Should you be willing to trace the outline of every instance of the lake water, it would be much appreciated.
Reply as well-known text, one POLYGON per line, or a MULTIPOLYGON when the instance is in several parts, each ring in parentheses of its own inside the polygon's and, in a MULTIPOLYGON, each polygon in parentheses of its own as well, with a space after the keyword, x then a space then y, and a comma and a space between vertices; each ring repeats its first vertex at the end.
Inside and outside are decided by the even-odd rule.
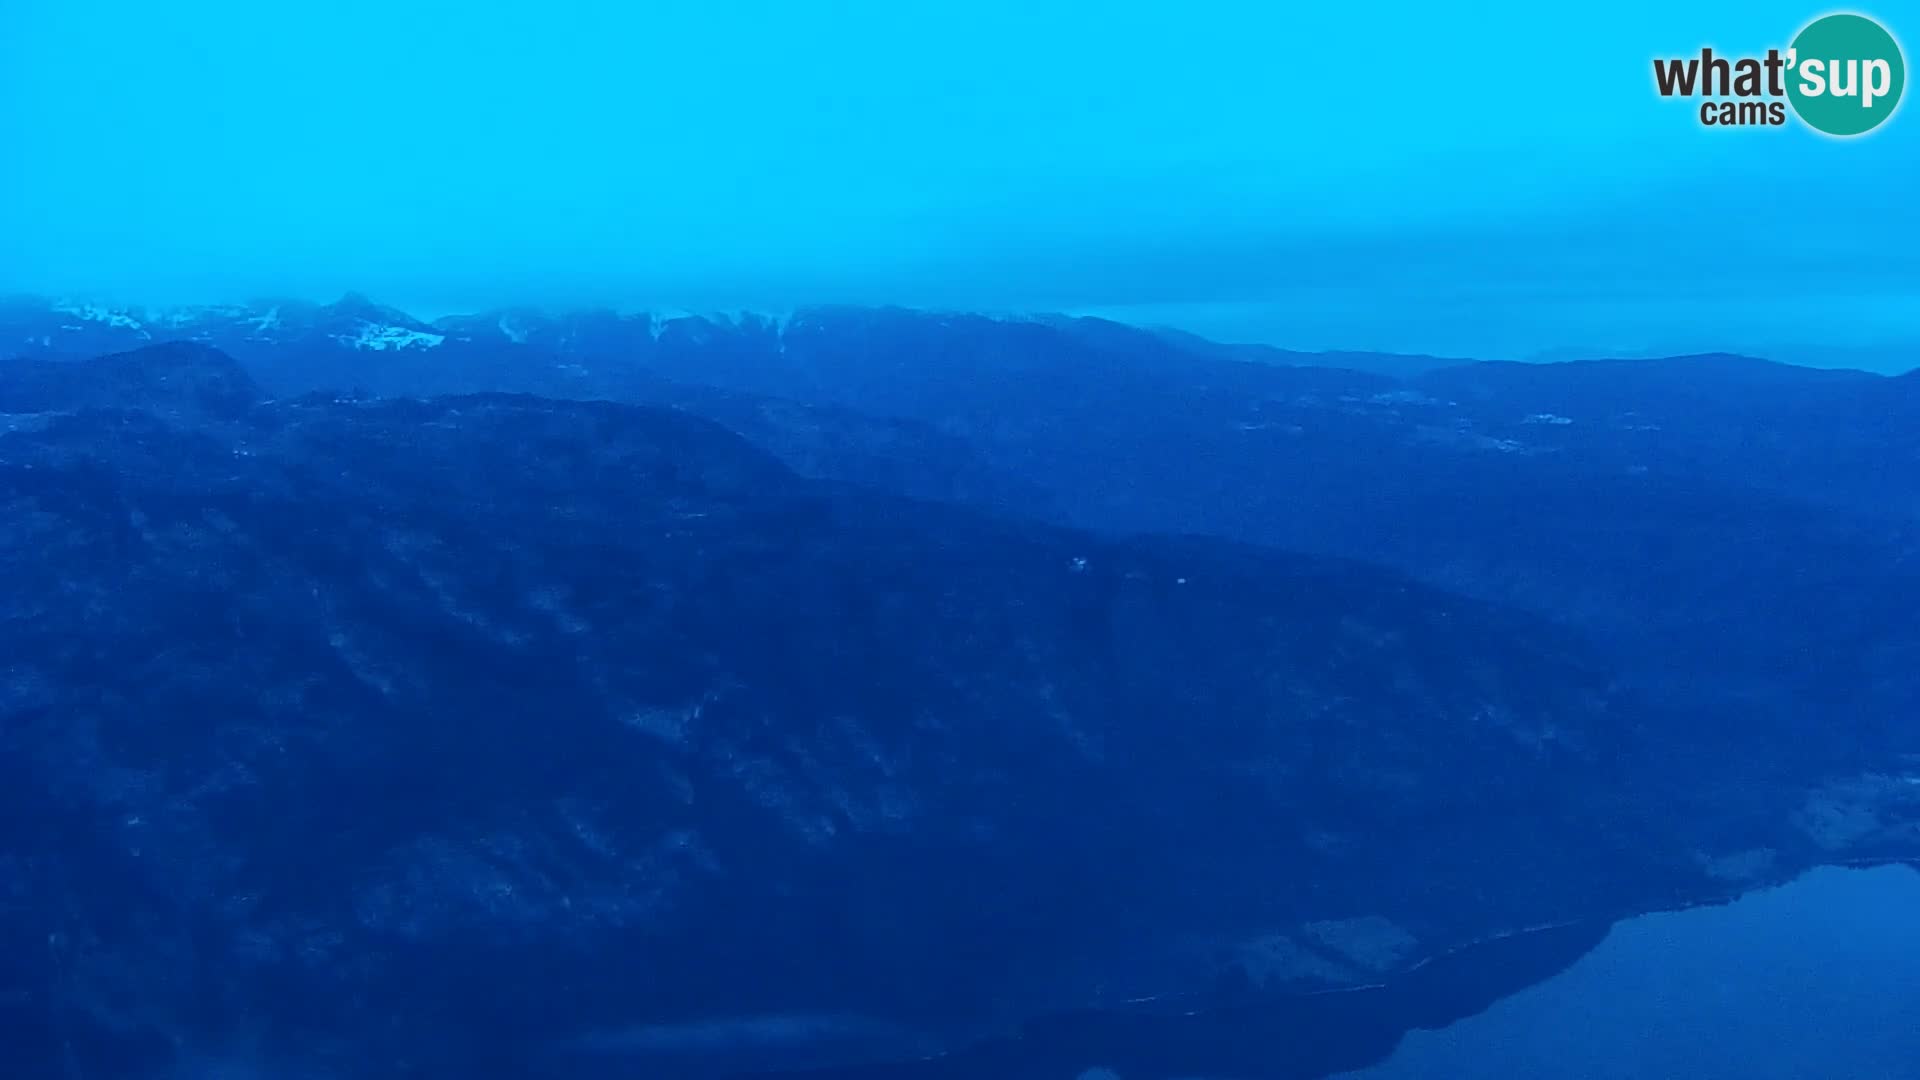
POLYGON ((1920 1077, 1920 872, 1902 865, 1864 869, 1821 869, 1785 886, 1750 895, 1726 906, 1644 916, 1616 926, 1601 945, 1565 972, 1442 1031, 1413 1031, 1385 1064, 1347 1075, 1347 1080, 1461 1080, 1534 1077, 1562 1080, 1618 1080, 1683 1077, 1693 1080, 1915 1080, 1920 1077))

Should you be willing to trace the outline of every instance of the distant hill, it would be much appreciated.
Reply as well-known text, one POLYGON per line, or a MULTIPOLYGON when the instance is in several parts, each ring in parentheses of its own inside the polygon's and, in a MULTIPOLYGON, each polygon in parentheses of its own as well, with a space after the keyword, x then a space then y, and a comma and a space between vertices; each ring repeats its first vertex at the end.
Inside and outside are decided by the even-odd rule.
POLYGON ((1468 359, 1434 357, 1429 355, 1388 353, 1347 350, 1312 351, 1290 350, 1262 344, 1231 344, 1219 343, 1188 332, 1170 328, 1154 328, 1156 333, 1188 352, 1219 359, 1267 363, 1288 366, 1330 367, 1400 377, 1410 377, 1441 368, 1473 363, 1468 359))

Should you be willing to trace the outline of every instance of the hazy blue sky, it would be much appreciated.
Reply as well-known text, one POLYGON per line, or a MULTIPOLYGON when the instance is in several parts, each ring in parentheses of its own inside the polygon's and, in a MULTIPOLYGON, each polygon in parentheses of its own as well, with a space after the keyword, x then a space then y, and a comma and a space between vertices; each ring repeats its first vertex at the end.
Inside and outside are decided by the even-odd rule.
POLYGON ((815 300, 1100 311, 1302 347, 1373 347, 1469 354, 1920 341, 1920 214, 1913 210, 1920 112, 1849 142, 1789 129, 1703 130, 1688 103, 1655 97, 1649 60, 1700 49, 1762 52, 1826 9, 1780 0, 1631 0, 1567 10, 1545 5, 1326 4, 860 0, 856 2, 365 0, 0 0, 0 289, 97 293, 155 302, 358 289, 429 313, 522 299, 778 309, 815 300))

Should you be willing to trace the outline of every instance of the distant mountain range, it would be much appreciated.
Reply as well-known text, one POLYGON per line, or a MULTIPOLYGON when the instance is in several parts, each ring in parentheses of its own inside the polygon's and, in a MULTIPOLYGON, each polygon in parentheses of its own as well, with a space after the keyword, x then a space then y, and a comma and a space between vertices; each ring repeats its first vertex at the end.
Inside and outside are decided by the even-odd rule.
POLYGON ((1920 372, 1892 379, 1853 371, 1819 371, 1726 355, 1522 365, 1363 353, 1298 353, 1258 346, 1219 345, 1191 335, 1060 316, 1016 318, 825 306, 783 316, 622 314, 604 309, 554 314, 519 309, 422 321, 352 294, 328 306, 293 301, 179 310, 159 314, 26 298, 0 302, 0 350, 22 357, 89 357, 175 339, 208 345, 235 356, 271 394, 321 390, 389 396, 491 391, 688 405, 690 396, 732 394, 854 413, 870 422, 931 424, 943 436, 964 438, 992 412, 1003 421, 1030 411, 1049 423, 1100 399, 1130 413, 1149 397, 1164 402, 1148 423, 1203 423, 1212 437, 1239 431, 1217 450, 1230 453, 1290 428, 1284 412, 1304 405, 1313 420, 1337 414, 1400 430, 1397 439, 1536 457, 1559 453, 1615 472, 1705 470, 1713 477, 1873 513, 1910 509, 1916 495, 1897 465, 1920 444, 1914 419, 1920 372))
MULTIPOLYGON (((193 340, 230 350, 243 342, 322 342, 374 352, 433 348, 448 341, 547 345, 573 341, 586 345, 643 333, 656 338, 670 324, 683 321, 720 327, 762 324, 778 327, 833 308, 805 308, 787 313, 654 311, 628 312, 589 308, 554 310, 526 307, 424 320, 350 293, 332 304, 292 299, 265 299, 244 304, 185 306, 158 309, 21 295, 0 298, 0 354, 36 355, 48 352, 88 355, 165 340, 193 340)), ((1040 314, 994 317, 1000 321, 1038 323, 1086 334, 1118 336, 1152 334, 1185 351, 1218 359, 1236 359, 1288 366, 1331 367, 1402 377, 1473 363, 1472 359, 1356 350, 1304 351, 1250 343, 1221 343, 1177 328, 1132 326, 1099 318, 1040 314)), ((1755 353, 1799 367, 1903 373, 1920 367, 1920 345, 1850 346, 1787 345, 1755 353)), ((1613 355, 1633 359, 1659 359, 1656 353, 1611 354, 1593 349, 1565 348, 1538 353, 1529 362, 1552 363, 1591 360, 1613 355)))
POLYGON ((253 305, 162 317, 28 300, 0 306, 0 555, 8 581, 0 622, 0 950, 0 1037, 43 1072, 133 1075, 237 1063, 321 1075, 758 1075, 813 1066, 871 1078, 1046 1075, 1102 1063, 1128 1076, 1320 1076, 1379 1058, 1405 1030, 1474 1009, 1570 960, 1622 915, 1720 899, 1821 863, 1920 858, 1920 378, 1814 371, 1731 356, 1535 365, 1325 366, 1099 321, 820 307, 777 319, 505 312, 424 322, 352 297, 335 305, 253 305))

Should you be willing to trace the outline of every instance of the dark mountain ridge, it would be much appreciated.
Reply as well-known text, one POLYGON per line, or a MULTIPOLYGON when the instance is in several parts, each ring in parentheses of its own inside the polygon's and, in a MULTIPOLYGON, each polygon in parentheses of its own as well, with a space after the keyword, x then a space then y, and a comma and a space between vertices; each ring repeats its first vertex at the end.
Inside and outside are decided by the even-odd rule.
MULTIPOLYGON (((384 566, 357 590, 348 648, 240 674, 212 667, 182 698, 202 713, 218 678, 269 685, 326 662, 391 655, 369 686, 417 671, 407 707, 373 717, 420 739, 369 753, 377 762, 426 762, 454 741, 450 728, 417 722, 449 709, 594 716, 608 707, 581 683, 651 701, 626 682, 740 658, 739 631, 795 664, 758 660, 744 706, 702 768, 749 792, 760 774, 716 764, 783 731, 800 743, 768 754, 783 785, 811 794, 824 821, 896 797, 872 775, 819 764, 820 715, 975 709, 1133 733, 1129 753, 1094 766, 999 726, 948 727, 944 762, 1004 785, 945 794, 945 769, 909 773, 900 790, 942 792, 931 806, 1034 843, 988 856, 950 836, 939 866, 976 883, 1040 881, 1017 912, 960 889, 994 929, 1072 921, 1044 978, 1016 943, 947 978, 957 997, 1003 999, 1003 1011, 915 999, 881 974, 829 994, 804 980, 824 956, 796 953, 775 980, 790 996, 741 1003, 720 983, 801 938, 864 949, 833 883, 874 875, 894 889, 947 877, 864 844, 820 862, 750 810, 727 863, 794 867, 785 892, 696 901, 750 923, 793 895, 825 897, 703 974, 694 970, 734 923, 678 931, 708 951, 683 957, 693 1001, 771 1008, 818 997, 857 1009, 869 1054, 946 1045, 1054 1010, 1215 985, 1222 972, 1281 971, 1259 1023, 1280 1025, 1289 989, 1377 980, 1369 941, 1403 961, 1517 929, 1713 899, 1818 862, 1912 857, 1919 848, 1913 462, 1902 444, 1913 379, 1833 376, 1710 358, 1687 380, 1631 362, 1433 372, 1413 381, 1350 371, 1211 361, 1128 332, 909 312, 826 309, 775 321, 582 317, 548 339, 520 322, 504 345, 443 320, 441 345, 378 350, 322 339, 252 340, 238 356, 281 400, 252 407, 154 408, 146 375, 74 387, 63 407, 31 364, 0 443, 22 488, 9 518, 47 528, 17 542, 121 554, 158 498, 204 507, 165 552, 125 563, 156 594, 216 613, 251 594, 290 614, 289 639, 311 642, 317 610, 280 585, 384 566), (574 618, 659 663, 603 684, 621 650, 528 662, 441 639, 523 640, 543 658, 560 619, 513 589, 522 578, 619 600, 574 618), (1534 677, 1572 696, 1483 716, 1529 751, 1489 748, 1453 712, 1394 694, 1469 704, 1439 687, 1529 685, 1534 677), (814 479, 801 478, 691 417, 606 403, 486 396, 410 403, 306 392, 354 385, 383 395, 507 389, 677 407, 719 421, 814 479), (1321 554, 1289 557, 1208 540, 1117 540, 1138 530, 1203 534, 1321 554), (1172 860, 1147 870, 1175 896, 1139 891, 1124 836, 1172 860), (1165 830, 1219 794, 1203 843, 1165 830), (1268 745, 1243 741, 1272 716, 1317 718, 1268 745), (625 630, 630 607, 712 620, 625 630), (1194 742, 1169 716, 1242 717, 1194 742), (471 666, 498 669, 500 685, 443 688, 471 666), (875 686, 864 673, 870 642, 899 680, 875 686), (1487 767, 1484 795, 1442 791, 1487 767), (215 568, 248 560, 272 570, 238 580, 215 568), (1173 927, 1236 937, 1225 953, 1173 927), (1560 378, 1598 381, 1592 397, 1557 390, 1560 378), (1050 877, 1056 846, 1089 853, 1050 877), (1116 889, 1110 909, 1081 906, 1099 888, 1116 889), (568 568, 633 565, 609 580, 568 568), (1128 807, 1100 826, 1089 808, 1128 807)), ((617 935, 594 940, 536 981, 589 988, 517 1028, 504 1011, 490 1053, 700 1019, 596 980, 613 954, 649 969, 665 961, 617 935), (605 991, 625 1015, 587 1003, 605 991)), ((535 887, 489 832, 463 821, 422 848, 469 876, 502 871, 518 896, 535 887)), ((273 969, 300 993, 347 1001, 415 973, 379 929, 332 954, 385 956, 352 987, 273 969)), ((92 794, 73 836, 109 875, 125 872, 113 797, 92 794)), ((449 917, 452 949, 522 971, 553 945, 486 953, 501 926, 449 917)), ((505 719, 457 770, 544 760, 505 719)), ((886 948, 921 958, 962 916, 937 907, 886 948)), ((307 1027, 276 1015, 302 1053, 366 1016, 321 1010, 307 1027)), ((83 910, 39 851, 38 915, 83 910)), ((96 577, 61 589, 106 612, 141 590, 96 577)), ((529 810, 528 848, 565 863, 562 826, 529 810)), ((502 777, 538 805, 581 780, 548 763, 541 782, 502 777)), ((162 1010, 143 1031, 225 1031, 232 1008, 197 1023, 162 1010)), ((129 631, 128 655, 202 631, 158 623, 129 631)), ((452 1030, 497 1003, 479 991, 419 1030, 452 1030)), ((922 899, 882 890, 864 911, 877 918, 922 899)), ((9 568, 48 584, 75 576, 45 561, 9 568)), ((697 688, 673 684, 664 715, 684 717, 697 688)), ((82 746, 73 758, 122 777, 129 768, 82 746)), ((621 820, 653 821, 651 803, 607 803, 621 820)), ((216 918, 212 936, 282 932, 216 918)), ((1401 1029, 1391 1024, 1356 1041, 1381 1052, 1401 1029)), ((69 602, 45 594, 22 609, 36 618, 69 602)), ((124 965, 124 933, 95 962, 124 965)), ((328 933, 356 917, 302 915, 328 933)), ((421 909, 462 911, 428 890, 421 909)))
POLYGON ((661 394, 703 389, 850 409, 872 418, 926 422, 985 444, 981 429, 1029 414, 1066 423, 1097 407, 1162 423, 1185 416, 1217 439, 1237 429, 1249 440, 1297 422, 1287 405, 1365 416, 1367 442, 1421 438, 1462 448, 1540 454, 1576 450, 1609 469, 1678 469, 1863 513, 1920 514, 1907 470, 1920 454, 1920 401, 1911 379, 1803 368, 1731 356, 1529 364, 1375 364, 1362 354, 1310 354, 1226 346, 1095 319, 1050 317, 1019 319, 848 307, 808 307, 783 318, 512 310, 422 322, 354 295, 332 305, 272 302, 162 314, 19 299, 0 306, 0 346, 26 356, 91 356, 170 339, 193 340, 229 351, 275 394, 361 389, 381 396, 504 391, 656 403, 661 394))
MULTIPOLYGON (((1117 539, 808 481, 714 424, 675 411, 495 394, 412 401, 242 398, 217 354, 177 345, 72 368, 72 408, 0 435, 7 677, 0 703, 0 855, 8 869, 0 929, 17 957, 0 992, 25 1067, 139 1075, 247 1051, 275 1069, 362 1076, 529 1075, 559 1053, 643 1069, 659 1033, 740 1017, 822 1016, 840 1058, 912 1058, 1047 1016, 1154 996, 1227 993, 1281 1012, 1297 992, 1375 982, 1432 956, 1527 925, 1597 919, 1723 893, 1708 843, 1778 841, 1754 803, 1696 806, 1698 777, 1670 772, 1657 733, 1672 726, 1553 628, 1343 560, 1291 556, 1199 538, 1117 539), (193 414, 142 409, 147 387, 208 379, 220 406, 193 414)), ((1352 1054, 1383 1054, 1400 1030, 1375 1018, 1352 1054)), ((821 1063, 816 1039, 762 1064, 821 1063)), ((1270 1076, 1314 1075, 1282 1054, 1270 1076)))

